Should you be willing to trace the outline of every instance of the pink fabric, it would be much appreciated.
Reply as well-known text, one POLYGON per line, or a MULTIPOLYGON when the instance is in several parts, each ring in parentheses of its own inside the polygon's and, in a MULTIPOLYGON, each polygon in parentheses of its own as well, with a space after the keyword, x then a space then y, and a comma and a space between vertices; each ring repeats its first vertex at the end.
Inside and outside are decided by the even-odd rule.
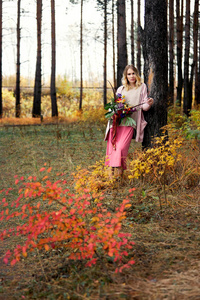
MULTIPOLYGON (((136 138, 136 142, 141 142, 143 141, 144 131, 145 126, 146 128, 147 123, 144 118, 142 110, 146 111, 150 109, 151 106, 146 103, 148 99, 147 90, 147 86, 143 82, 142 87, 142 88, 140 96, 140 103, 142 103, 144 104, 140 107, 143 108, 138 110, 137 122, 137 126, 136 133, 137 131, 136 138)), ((109 131, 111 127, 110 125, 110 121, 109 121, 106 129, 105 140, 107 140, 109 131)), ((121 94, 123 89, 123 86, 120 86, 116 92, 121 94)))
POLYGON ((111 141, 112 139, 112 127, 109 131, 107 143, 106 158, 105 165, 113 167, 122 167, 123 169, 127 169, 126 164, 126 159, 128 154, 128 150, 133 136, 134 131, 133 127, 123 126, 118 126, 117 128, 116 143, 116 150, 113 149, 113 146, 111 141))

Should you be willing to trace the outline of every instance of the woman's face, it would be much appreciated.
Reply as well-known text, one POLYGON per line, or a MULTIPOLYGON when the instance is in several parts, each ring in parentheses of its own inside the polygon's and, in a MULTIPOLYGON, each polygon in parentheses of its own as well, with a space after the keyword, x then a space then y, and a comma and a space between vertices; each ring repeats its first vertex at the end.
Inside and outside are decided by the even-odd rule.
POLYGON ((127 79, 130 84, 135 84, 136 82, 136 77, 135 73, 133 69, 129 68, 127 71, 127 79))

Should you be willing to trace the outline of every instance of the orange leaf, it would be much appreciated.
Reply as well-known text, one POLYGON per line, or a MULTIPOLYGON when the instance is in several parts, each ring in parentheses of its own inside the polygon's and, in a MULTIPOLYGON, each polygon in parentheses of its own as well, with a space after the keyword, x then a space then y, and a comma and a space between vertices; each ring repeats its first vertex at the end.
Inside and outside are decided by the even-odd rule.
POLYGON ((51 167, 50 168, 49 167, 47 171, 48 173, 51 172, 52 168, 53 167, 51 167))
POLYGON ((44 247, 46 251, 49 251, 50 248, 47 243, 46 245, 45 243, 44 247))

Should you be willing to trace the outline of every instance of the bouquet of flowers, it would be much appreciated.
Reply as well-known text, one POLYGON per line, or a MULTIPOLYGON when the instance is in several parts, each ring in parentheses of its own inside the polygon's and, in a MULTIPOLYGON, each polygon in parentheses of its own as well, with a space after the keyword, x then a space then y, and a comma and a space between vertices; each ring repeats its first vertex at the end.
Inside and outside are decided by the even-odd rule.
POLYGON ((131 114, 137 110, 136 107, 141 105, 141 104, 131 107, 126 104, 125 99, 121 94, 117 94, 117 96, 116 97, 114 93, 114 98, 112 98, 110 102, 105 106, 105 109, 109 111, 105 114, 105 117, 110 119, 112 120, 113 134, 112 138, 112 142, 114 149, 116 148, 115 143, 116 145, 116 136, 117 126, 121 125, 128 126, 136 126, 136 123, 134 119, 130 117, 131 114))

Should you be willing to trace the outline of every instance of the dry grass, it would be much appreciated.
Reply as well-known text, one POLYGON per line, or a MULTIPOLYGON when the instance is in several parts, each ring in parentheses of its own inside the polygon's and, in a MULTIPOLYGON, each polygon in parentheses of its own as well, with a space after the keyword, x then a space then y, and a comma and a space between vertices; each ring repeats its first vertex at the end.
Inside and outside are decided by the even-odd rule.
MULTIPOLYGON (((183 184, 177 185, 175 189, 168 190, 167 203, 162 195, 162 212, 160 208, 157 186, 137 180, 130 182, 128 178, 129 173, 127 170, 122 186, 116 182, 113 186, 105 188, 105 206, 111 211, 129 194, 128 190, 134 186, 136 190, 131 198, 131 206, 128 211, 123 230, 132 233, 135 244, 132 255, 136 262, 132 269, 126 271, 121 275, 114 274, 112 263, 107 263, 107 271, 101 263, 90 269, 86 269, 82 262, 71 263, 67 261, 63 248, 56 251, 31 253, 29 257, 12 268, 0 262, 0 299, 114 299, 156 299, 199 299, 200 295, 199 272, 200 245, 199 188, 199 173, 193 179, 193 172, 181 177, 183 184)), ((62 121, 53 125, 4 127, 0 127, 0 149, 1 153, 0 162, 1 171, 0 176, 0 190, 4 187, 8 188, 13 185, 13 176, 17 174, 26 176, 31 175, 39 176, 39 169, 45 163, 52 167, 52 178, 56 179, 57 173, 64 172, 70 188, 73 188, 74 181, 71 173, 75 171, 78 165, 86 168, 104 157, 106 144, 103 140, 105 128, 105 124, 97 123, 92 126, 86 122, 76 123, 62 121)), ((187 148, 187 161, 194 169, 199 163, 199 153, 198 148, 187 148)), ((12 238, 0 243, 0 254, 1 260, 6 250, 20 241, 12 238)), ((134 156, 135 146, 133 142, 130 149, 129 160, 134 156)), ((14 189, 13 198, 17 194, 14 189)))

